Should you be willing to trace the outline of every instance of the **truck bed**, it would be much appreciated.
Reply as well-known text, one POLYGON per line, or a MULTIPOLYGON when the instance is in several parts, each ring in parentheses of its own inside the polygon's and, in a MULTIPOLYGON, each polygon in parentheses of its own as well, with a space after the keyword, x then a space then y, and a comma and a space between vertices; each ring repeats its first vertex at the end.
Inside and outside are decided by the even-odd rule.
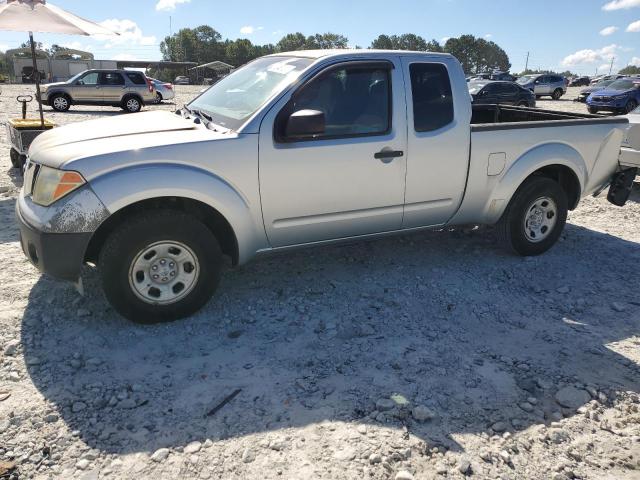
POLYGON ((476 131, 499 130, 557 126, 596 124, 625 124, 629 121, 623 117, 608 117, 596 115, 564 112, 545 110, 535 108, 500 105, 472 105, 471 130, 476 131))

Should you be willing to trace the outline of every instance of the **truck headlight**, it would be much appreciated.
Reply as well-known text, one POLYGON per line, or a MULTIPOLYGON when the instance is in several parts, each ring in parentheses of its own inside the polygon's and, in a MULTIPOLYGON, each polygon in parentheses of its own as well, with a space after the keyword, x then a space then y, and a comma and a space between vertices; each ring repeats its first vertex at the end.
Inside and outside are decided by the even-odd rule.
POLYGON ((41 166, 37 176, 33 191, 33 201, 38 204, 44 206, 48 206, 83 185, 86 181, 78 172, 58 170, 50 167, 41 166))

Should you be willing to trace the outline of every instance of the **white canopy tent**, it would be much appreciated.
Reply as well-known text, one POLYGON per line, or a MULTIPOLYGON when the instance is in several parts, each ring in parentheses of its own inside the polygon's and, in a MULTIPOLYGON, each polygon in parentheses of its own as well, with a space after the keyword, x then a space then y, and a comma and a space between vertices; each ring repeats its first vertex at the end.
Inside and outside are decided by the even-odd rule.
POLYGON ((44 122, 40 92, 40 81, 36 61, 36 57, 33 36, 33 32, 40 32, 79 35, 119 35, 98 24, 72 14, 43 0, 2 0, 0 4, 0 30, 21 31, 28 31, 29 35, 34 72, 41 125, 44 128, 44 122))

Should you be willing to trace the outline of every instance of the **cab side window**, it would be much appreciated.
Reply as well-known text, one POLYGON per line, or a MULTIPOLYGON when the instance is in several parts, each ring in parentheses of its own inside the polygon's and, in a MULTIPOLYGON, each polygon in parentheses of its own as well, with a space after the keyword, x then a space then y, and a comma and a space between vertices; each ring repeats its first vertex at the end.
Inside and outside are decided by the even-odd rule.
POLYGON ((325 119, 325 132, 317 136, 313 139, 334 138, 385 134, 391 130, 391 79, 389 69, 364 65, 333 68, 303 86, 294 96, 288 110, 292 112, 303 110, 314 110, 323 112, 325 119))
POLYGON ((141 73, 137 72, 127 72, 126 74, 130 81, 136 85, 145 85, 146 83, 144 76, 141 73))
POLYGON ((454 111, 452 91, 447 69, 443 64, 435 63, 412 63, 410 67, 410 73, 413 103, 414 129, 418 132, 427 132, 439 129, 451 123, 454 118, 454 111))

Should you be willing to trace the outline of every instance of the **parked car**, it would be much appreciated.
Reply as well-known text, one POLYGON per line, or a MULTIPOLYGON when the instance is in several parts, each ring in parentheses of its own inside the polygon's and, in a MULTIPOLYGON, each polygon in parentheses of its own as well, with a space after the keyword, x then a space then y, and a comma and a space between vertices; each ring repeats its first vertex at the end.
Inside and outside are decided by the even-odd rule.
MULTIPOLYGON (((32 66, 26 66, 22 68, 21 75, 21 80, 23 84, 31 84, 35 83, 34 73, 35 71, 32 66)), ((44 82, 47 78, 44 71, 38 71, 39 75, 40 82, 44 82)))
POLYGON ((103 105, 119 107, 128 112, 132 113, 140 111, 143 105, 154 102, 156 98, 152 82, 142 73, 137 71, 123 70, 99 70, 95 69, 82 72, 65 82, 50 83, 43 86, 41 90, 43 102, 59 112, 65 112, 73 105, 103 105))
POLYGON ((520 86, 513 82, 501 81, 476 81, 468 83, 469 93, 472 95, 472 104, 501 104, 531 107, 535 107, 536 101, 535 95, 529 90, 520 86))
POLYGON ((625 77, 625 75, 615 74, 613 75, 605 75, 592 78, 591 82, 591 86, 601 81, 608 80, 617 80, 617 79, 625 77))
POLYGON ((590 78, 587 76, 582 76, 580 77, 574 78, 569 84, 569 86, 573 87, 588 86, 590 85, 590 78))
POLYGON ((564 79, 562 76, 553 74, 547 74, 539 75, 535 74, 533 75, 526 75, 518 78, 517 83, 521 86, 530 90, 533 91, 537 98, 544 96, 550 96, 555 100, 559 100, 566 92, 566 84, 564 79))
POLYGON ((589 113, 597 113, 601 111, 607 111, 617 113, 629 113, 634 110, 640 105, 640 77, 636 78, 622 78, 615 81, 603 89, 591 94, 587 99, 587 104, 589 113))
POLYGON ((190 85, 191 82, 189 77, 187 76, 177 76, 174 81, 174 84, 177 85, 190 85))
POLYGON ((618 153, 628 121, 625 117, 601 117, 498 105, 472 105, 460 62, 449 54, 356 50, 323 50, 282 53, 260 58, 242 66, 177 112, 152 111, 122 118, 107 118, 70 124, 43 133, 32 143, 16 210, 23 251, 34 265, 55 277, 79 282, 83 263, 95 263, 107 298, 119 313, 133 321, 149 323, 173 320, 193 313, 206 303, 218 286, 226 254, 234 265, 242 265, 258 254, 301 247, 460 224, 495 224, 506 247, 521 255, 539 255, 553 246, 563 231, 568 210, 575 209, 581 198, 607 188, 619 206, 625 204, 631 189, 624 180, 637 170, 618 171, 618 153))
POLYGON ((153 78, 149 78, 154 86, 156 98, 155 99, 155 103, 160 103, 165 100, 170 100, 175 98, 175 92, 173 84, 167 82, 163 82, 159 80, 153 78))
POLYGON ((574 100, 582 103, 586 103, 587 98, 593 93, 603 89, 615 81, 616 80, 601 80, 601 81, 580 91, 578 97, 574 100))

